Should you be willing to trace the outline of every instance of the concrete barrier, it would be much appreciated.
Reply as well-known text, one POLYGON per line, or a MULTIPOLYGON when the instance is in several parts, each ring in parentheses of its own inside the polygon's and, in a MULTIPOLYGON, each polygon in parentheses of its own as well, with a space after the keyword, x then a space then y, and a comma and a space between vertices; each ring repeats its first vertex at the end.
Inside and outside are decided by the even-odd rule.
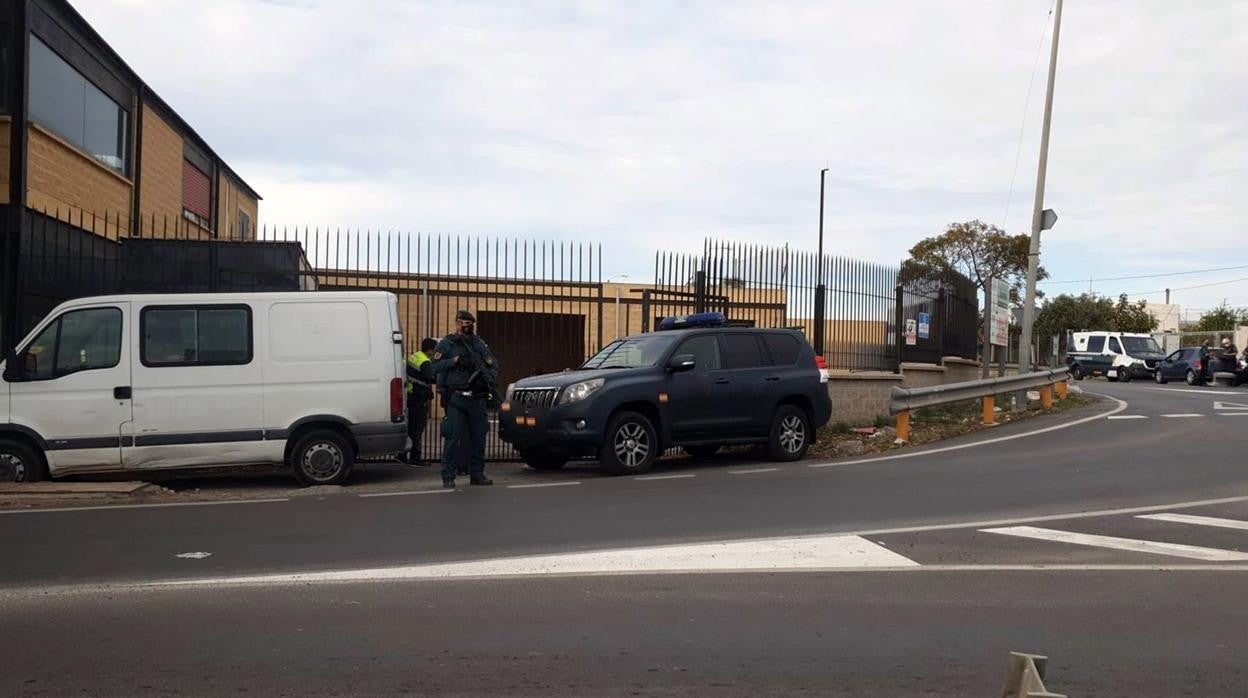
POLYGON ((1047 656, 1015 652, 1011 652, 1004 686, 1002 692, 1002 698, 1066 698, 1065 694, 1049 692, 1045 687, 1044 678, 1047 662, 1047 656))

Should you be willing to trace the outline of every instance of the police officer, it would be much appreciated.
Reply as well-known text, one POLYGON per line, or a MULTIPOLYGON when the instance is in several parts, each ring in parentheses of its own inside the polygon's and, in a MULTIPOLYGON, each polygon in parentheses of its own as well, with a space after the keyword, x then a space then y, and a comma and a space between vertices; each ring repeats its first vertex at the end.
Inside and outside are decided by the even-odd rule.
POLYGON ((485 443, 488 427, 487 402, 493 399, 498 373, 498 363, 487 345, 476 333, 476 318, 466 310, 460 310, 456 316, 457 332, 445 337, 436 345, 431 361, 446 412, 442 429, 444 440, 442 463, 443 487, 454 488, 456 474, 466 464, 457 462, 467 458, 471 485, 492 485, 493 481, 485 476, 485 443))
POLYGON ((424 338, 419 349, 408 356, 406 369, 407 383, 406 389, 408 422, 408 435, 412 442, 407 461, 410 465, 425 466, 422 456, 423 435, 428 420, 435 380, 429 354, 435 350, 437 342, 431 338, 424 338))

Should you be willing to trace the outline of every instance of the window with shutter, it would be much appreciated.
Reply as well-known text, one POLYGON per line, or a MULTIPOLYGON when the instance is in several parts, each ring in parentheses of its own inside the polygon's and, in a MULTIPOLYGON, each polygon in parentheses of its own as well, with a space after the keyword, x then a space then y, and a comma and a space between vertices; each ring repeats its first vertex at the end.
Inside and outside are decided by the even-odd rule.
POLYGON ((208 226, 211 219, 210 213, 211 207, 211 189, 209 177, 189 161, 184 159, 183 166, 183 207, 186 212, 192 214, 201 225, 208 226))

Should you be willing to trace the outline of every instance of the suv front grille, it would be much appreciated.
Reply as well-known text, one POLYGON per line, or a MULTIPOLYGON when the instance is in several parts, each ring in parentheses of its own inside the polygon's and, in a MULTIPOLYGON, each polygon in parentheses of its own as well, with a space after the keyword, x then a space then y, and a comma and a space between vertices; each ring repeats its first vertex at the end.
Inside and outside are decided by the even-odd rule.
POLYGON ((559 388, 537 388, 533 389, 515 389, 511 399, 513 405, 533 408, 548 409, 553 406, 559 391, 559 388))

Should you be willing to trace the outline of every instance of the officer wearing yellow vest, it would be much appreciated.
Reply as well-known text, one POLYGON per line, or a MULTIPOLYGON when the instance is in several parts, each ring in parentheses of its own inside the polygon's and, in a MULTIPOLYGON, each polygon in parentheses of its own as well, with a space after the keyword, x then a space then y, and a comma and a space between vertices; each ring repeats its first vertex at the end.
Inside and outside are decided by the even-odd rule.
POLYGON ((410 464, 420 466, 428 465, 421 456, 423 435, 428 421, 430 405, 434 394, 435 377, 432 369, 431 358, 428 353, 433 351, 438 343, 431 338, 424 338, 421 343, 420 349, 411 353, 407 358, 406 374, 407 378, 406 390, 407 394, 408 434, 411 440, 411 449, 406 460, 410 464))

